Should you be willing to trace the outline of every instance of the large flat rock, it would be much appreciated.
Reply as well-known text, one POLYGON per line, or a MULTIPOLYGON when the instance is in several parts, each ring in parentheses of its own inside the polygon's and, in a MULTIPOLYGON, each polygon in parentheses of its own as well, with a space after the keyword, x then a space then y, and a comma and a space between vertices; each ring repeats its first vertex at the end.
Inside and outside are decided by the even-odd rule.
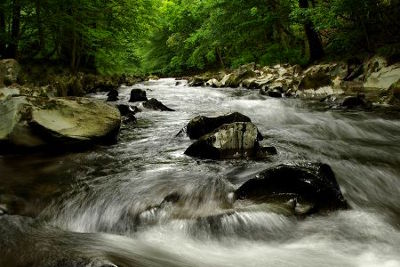
POLYGON ((10 97, 0 100, 0 142, 10 145, 25 147, 34 147, 53 144, 65 144, 85 142, 93 143, 94 142, 115 140, 118 135, 121 122, 121 116, 118 109, 99 101, 85 98, 49 98, 18 96, 10 97))

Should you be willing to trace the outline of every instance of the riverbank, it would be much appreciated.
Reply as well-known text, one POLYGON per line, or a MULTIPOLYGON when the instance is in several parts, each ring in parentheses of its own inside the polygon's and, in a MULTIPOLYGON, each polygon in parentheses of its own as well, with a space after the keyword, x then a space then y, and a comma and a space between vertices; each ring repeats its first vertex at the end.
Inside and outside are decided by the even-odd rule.
POLYGON ((208 86, 217 88, 230 87, 234 88, 240 87, 259 90, 260 94, 276 98, 287 97, 297 97, 305 99, 315 99, 323 101, 330 105, 341 105, 347 107, 368 107, 372 105, 400 105, 400 63, 393 63, 382 57, 377 56, 363 60, 355 58, 344 62, 335 62, 313 65, 304 69, 297 65, 283 64, 279 65, 262 67, 253 63, 245 65, 232 71, 212 73, 206 73, 189 78, 190 86, 208 86))
POLYGON ((0 60, 0 98, 10 94, 18 94, 30 96, 62 97, 73 96, 82 97, 89 93, 94 93, 100 91, 107 92, 118 88, 122 85, 130 86, 147 79, 149 77, 134 75, 102 75, 89 72, 85 72, 71 73, 68 68, 62 66, 46 65, 21 65, 14 59, 0 60))

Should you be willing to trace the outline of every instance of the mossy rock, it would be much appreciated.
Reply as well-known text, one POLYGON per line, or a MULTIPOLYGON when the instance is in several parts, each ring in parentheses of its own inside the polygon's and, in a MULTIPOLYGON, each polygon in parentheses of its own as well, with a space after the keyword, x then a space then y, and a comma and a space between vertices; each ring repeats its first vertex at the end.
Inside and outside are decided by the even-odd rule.
POLYGON ((44 146, 50 147, 54 145, 89 144, 105 141, 115 141, 119 132, 121 121, 121 116, 119 110, 102 102, 86 98, 48 98, 38 97, 16 96, 6 98, 0 102, 0 142, 7 145, 0 148, 9 147, 33 148, 44 146))

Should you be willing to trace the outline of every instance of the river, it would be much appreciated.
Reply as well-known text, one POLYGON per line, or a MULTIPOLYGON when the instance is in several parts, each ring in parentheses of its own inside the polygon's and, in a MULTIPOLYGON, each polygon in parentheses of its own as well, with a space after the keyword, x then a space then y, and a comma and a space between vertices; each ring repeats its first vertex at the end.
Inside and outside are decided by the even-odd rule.
MULTIPOLYGON (((147 89, 148 96, 156 98, 177 112, 146 111, 137 114, 138 124, 123 127, 117 144, 110 146, 100 146, 85 152, 0 156, 0 203, 8 203, 19 214, 37 217, 36 221, 9 219, 11 226, 0 219, 0 266, 74 266, 70 263, 88 258, 93 259, 87 266, 161 266, 361 266, 400 267, 400 118, 399 113, 381 109, 371 111, 326 109, 322 104, 298 99, 277 99, 260 96, 256 91, 238 89, 190 88, 183 82, 176 87, 174 78, 141 83, 133 87, 147 89), (247 211, 230 209, 230 197, 235 189, 259 172, 276 164, 303 160, 327 163, 332 167, 344 196, 352 209, 304 218, 293 217, 271 210, 247 211), (277 148, 279 154, 263 161, 239 160, 221 161, 197 160, 182 154, 191 143, 190 138, 175 135, 196 115, 214 116, 237 111, 249 116, 266 138, 263 143, 277 148), (170 193, 182 196, 179 204, 160 204, 170 193)), ((132 87, 121 87, 120 102, 126 104, 132 87)), ((102 99, 105 95, 93 95, 102 99)))

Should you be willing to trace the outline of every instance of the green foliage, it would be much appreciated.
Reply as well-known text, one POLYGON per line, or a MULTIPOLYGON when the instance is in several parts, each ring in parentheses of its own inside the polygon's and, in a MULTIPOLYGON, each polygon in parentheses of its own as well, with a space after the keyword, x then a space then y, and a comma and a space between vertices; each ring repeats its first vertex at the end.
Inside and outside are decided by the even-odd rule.
POLYGON ((5 43, 8 48, 12 42, 18 42, 18 55, 4 53, 4 57, 16 56, 21 60, 55 60, 70 66, 73 71, 83 68, 96 69, 102 72, 121 72, 133 65, 138 65, 139 59, 136 53, 137 45, 152 25, 152 14, 156 1, 152 0, 48 0, 5 0, 0 6, 0 21, 3 14, 5 24, 3 28, 0 24, 0 43, 5 43), (18 36, 12 36, 10 29, 15 23, 13 17, 19 5, 21 11, 17 13, 20 20, 20 30, 18 36))
POLYGON ((3 0, 0 4, 0 57, 15 57, 28 61, 37 60, 44 61, 55 60, 70 67, 74 71, 81 69, 89 69, 108 74, 127 72, 142 73, 152 73, 162 75, 178 75, 203 71, 209 69, 232 68, 251 62, 263 65, 281 63, 306 64, 316 43, 318 47, 322 47, 327 55, 340 57, 362 53, 372 53, 379 51, 384 54, 399 54, 400 33, 400 0, 394 0, 255 0, 61 0, 3 0), (17 54, 12 48, 17 45, 17 54))

